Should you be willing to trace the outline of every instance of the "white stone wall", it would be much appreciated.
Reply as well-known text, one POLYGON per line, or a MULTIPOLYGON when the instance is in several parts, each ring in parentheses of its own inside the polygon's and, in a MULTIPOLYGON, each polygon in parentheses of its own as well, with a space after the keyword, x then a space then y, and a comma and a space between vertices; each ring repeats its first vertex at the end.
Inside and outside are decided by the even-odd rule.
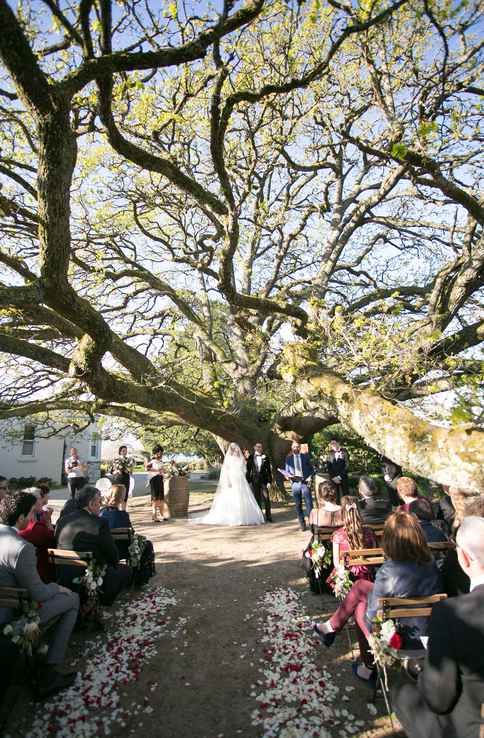
MULTIPOLYGON (((41 428, 39 426, 33 445, 33 453, 23 454, 23 441, 11 438, 5 425, 0 424, 0 474, 8 478, 31 477, 49 477, 53 483, 60 483, 63 469, 64 453, 68 455, 72 446, 76 447, 81 458, 89 463, 89 474, 91 481, 95 481, 99 476, 101 441, 97 441, 96 453, 92 454, 91 439, 97 428, 96 424, 91 424, 82 434, 67 436, 57 435, 50 438, 40 438, 41 428)), ((33 423, 29 420, 17 422, 16 435, 22 436, 24 425, 33 423)))

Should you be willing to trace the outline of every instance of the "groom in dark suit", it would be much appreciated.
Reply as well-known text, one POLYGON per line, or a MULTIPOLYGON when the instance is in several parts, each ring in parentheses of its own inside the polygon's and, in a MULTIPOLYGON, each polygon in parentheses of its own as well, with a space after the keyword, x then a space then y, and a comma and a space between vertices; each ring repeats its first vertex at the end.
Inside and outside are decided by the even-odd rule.
POLYGON ((261 442, 257 442, 254 446, 254 452, 247 457, 246 478, 251 487, 255 498, 261 510, 265 508, 266 522, 273 522, 271 512, 271 506, 269 494, 269 488, 272 481, 272 474, 269 459, 263 451, 263 446, 261 442))
POLYGON ((396 714, 409 738, 482 738, 484 734, 484 517, 465 517, 457 534, 457 552, 460 565, 470 580, 470 593, 447 599, 433 607, 428 630, 428 649, 426 659, 415 684, 409 681, 396 684, 392 691, 392 701, 396 714))

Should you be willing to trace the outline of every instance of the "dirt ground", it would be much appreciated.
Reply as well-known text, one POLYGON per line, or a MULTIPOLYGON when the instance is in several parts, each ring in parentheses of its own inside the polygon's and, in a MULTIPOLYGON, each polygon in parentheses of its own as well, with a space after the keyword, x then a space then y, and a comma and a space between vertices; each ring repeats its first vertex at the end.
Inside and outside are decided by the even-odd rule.
MULTIPOLYGON (((152 524, 148 497, 133 499, 129 511, 136 530, 152 540, 156 550, 157 582, 174 590, 178 603, 170 615, 188 617, 185 635, 175 639, 165 638, 159 640, 158 655, 145 665, 138 682, 128 685, 121 699, 125 706, 144 699, 154 709, 150 714, 130 715, 125 727, 113 725, 112 738, 125 738, 126 734, 143 737, 196 738, 251 738, 260 735, 259 729, 251 726, 251 714, 257 705, 250 691, 258 679, 261 653, 259 625, 256 618, 246 619, 246 615, 257 615, 259 598, 266 592, 282 587, 291 587, 302 593, 303 601, 309 615, 323 618, 333 611, 335 602, 331 597, 321 598, 310 593, 300 566, 301 553, 309 538, 309 533, 299 531, 293 505, 274 505, 274 524, 244 528, 227 528, 197 525, 189 520, 175 520, 161 524, 152 524)), ((347 638, 342 635, 331 649, 318 648, 317 660, 329 670, 338 686, 354 685, 350 701, 345 704, 357 718, 365 721, 365 730, 358 735, 362 738, 380 738, 396 734, 384 714, 383 700, 376 701, 377 715, 373 716, 367 707, 368 693, 366 687, 355 682, 350 672, 351 654, 347 638)), ((191 495, 190 513, 197 513, 208 508, 213 494, 196 493, 191 495)), ((11 735, 28 738, 28 727, 21 733, 10 730, 11 735)), ((82 646, 77 635, 73 646, 74 654, 82 646)))

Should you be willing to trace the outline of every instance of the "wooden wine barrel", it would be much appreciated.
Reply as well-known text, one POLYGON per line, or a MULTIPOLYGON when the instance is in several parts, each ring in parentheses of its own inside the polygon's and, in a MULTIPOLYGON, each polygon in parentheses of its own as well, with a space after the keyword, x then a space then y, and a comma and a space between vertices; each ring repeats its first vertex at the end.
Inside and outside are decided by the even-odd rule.
POLYGON ((172 476, 168 482, 168 487, 167 502, 170 509, 171 518, 184 518, 188 517, 189 497, 189 482, 187 476, 172 476))

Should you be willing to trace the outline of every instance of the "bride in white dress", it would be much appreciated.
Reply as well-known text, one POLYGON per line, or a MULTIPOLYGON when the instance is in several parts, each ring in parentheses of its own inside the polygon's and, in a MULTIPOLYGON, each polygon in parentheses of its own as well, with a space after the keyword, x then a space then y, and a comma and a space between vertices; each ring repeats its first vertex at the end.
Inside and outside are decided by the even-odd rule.
POLYGON ((240 448, 237 444, 231 442, 225 456, 215 496, 210 511, 202 517, 193 521, 200 524, 232 526, 258 525, 265 523, 263 514, 257 503, 250 487, 246 479, 246 463, 240 448))

